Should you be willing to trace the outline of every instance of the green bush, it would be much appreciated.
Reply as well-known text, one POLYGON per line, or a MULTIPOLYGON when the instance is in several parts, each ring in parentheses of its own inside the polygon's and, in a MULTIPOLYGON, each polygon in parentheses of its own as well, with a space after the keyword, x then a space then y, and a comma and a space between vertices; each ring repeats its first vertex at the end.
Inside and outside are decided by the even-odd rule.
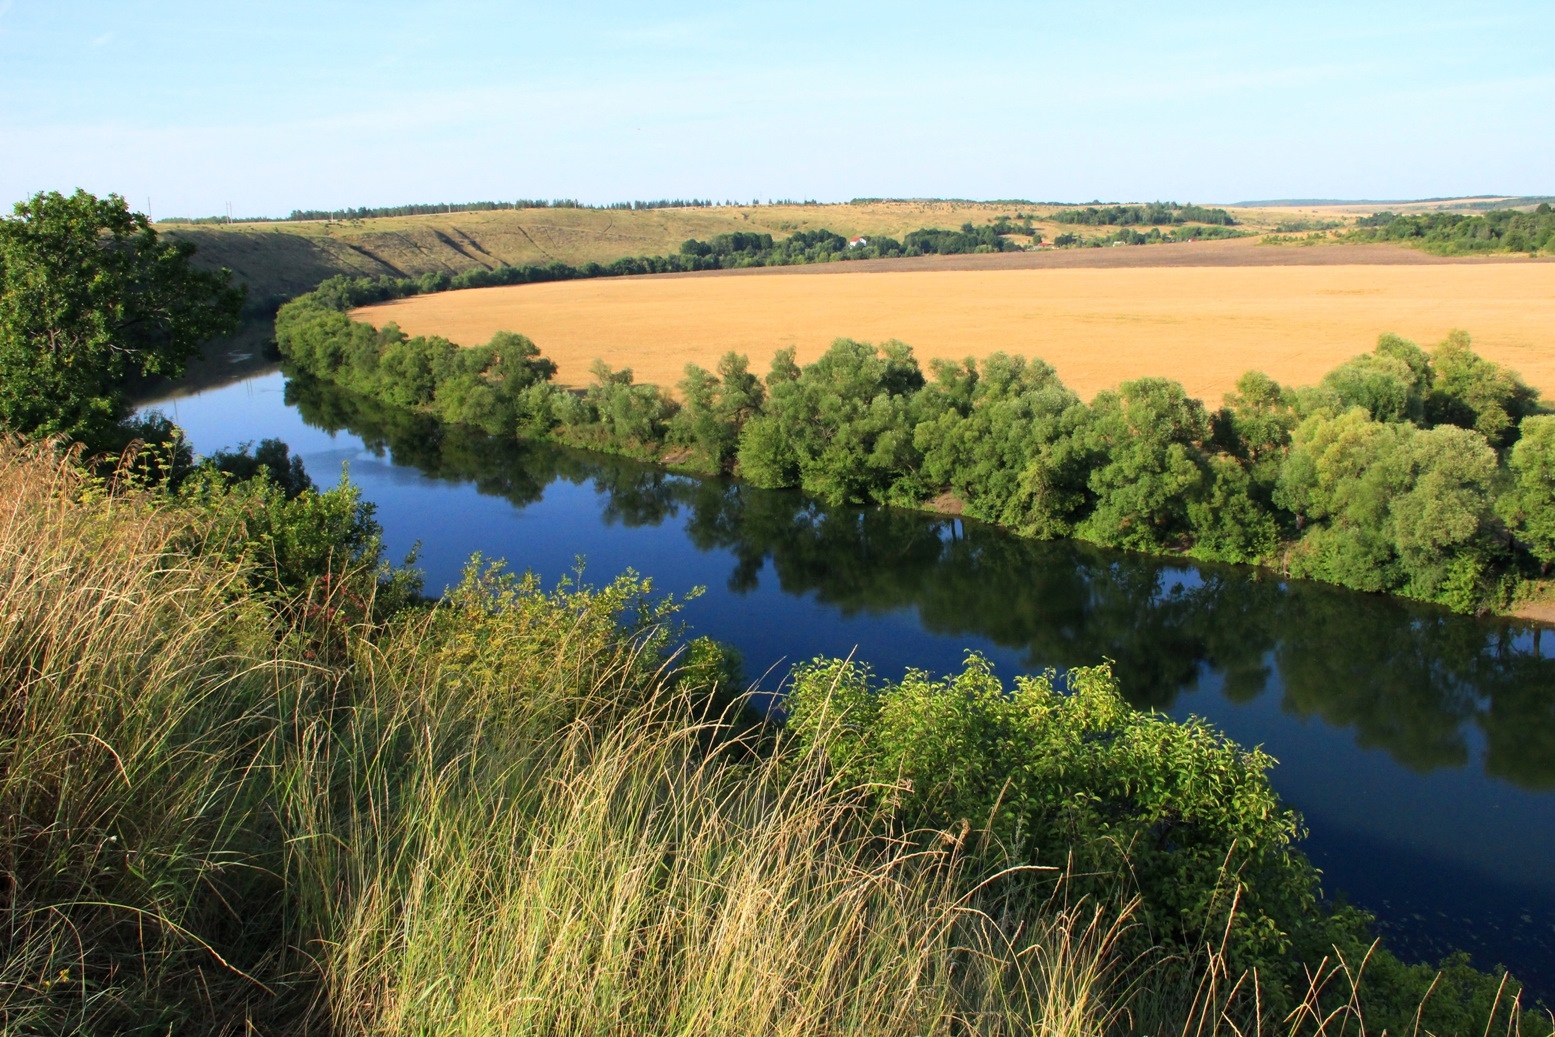
MULTIPOLYGON (((1417 1023, 1433 1033, 1463 1033, 1490 1016, 1513 1028, 1518 1013, 1507 1004, 1501 978, 1474 971, 1460 955, 1438 969, 1405 965, 1384 949, 1371 946, 1366 915, 1322 901, 1318 873, 1295 845, 1304 833, 1298 816, 1279 801, 1266 780, 1271 758, 1233 744, 1196 719, 1182 723, 1126 706, 1109 666, 1071 669, 1060 684, 1055 674, 1019 677, 1006 689, 982 657, 971 654, 962 672, 940 679, 911 669, 900 682, 877 682, 866 664, 822 658, 794 670, 786 729, 801 745, 823 753, 842 782, 871 790, 893 837, 912 847, 956 846, 998 872, 982 891, 1002 898, 1006 915, 1055 897, 1100 896, 1121 887, 1137 894, 1139 929, 1122 934, 1118 950, 1146 958, 1164 948, 1170 958, 1157 967, 1149 983, 1205 983, 1198 952, 1208 940, 1217 944, 1216 966, 1232 976, 1258 973, 1258 1012, 1297 1033, 1306 1032, 1307 1018, 1350 1006, 1368 1027, 1402 1033, 1417 1023), (1331 962, 1366 960, 1366 979, 1355 994, 1340 987, 1315 993, 1310 984, 1331 962)), ((1529 1012, 1524 1021, 1532 1029, 1543 1024, 1529 1012)))

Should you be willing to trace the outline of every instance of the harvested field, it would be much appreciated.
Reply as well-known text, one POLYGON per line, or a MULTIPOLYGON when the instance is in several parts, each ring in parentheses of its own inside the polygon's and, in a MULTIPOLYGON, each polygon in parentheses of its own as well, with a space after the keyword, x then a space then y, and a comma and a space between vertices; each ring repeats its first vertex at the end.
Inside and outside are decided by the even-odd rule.
POLYGON ((1043 358, 1084 398, 1131 378, 1154 375, 1176 378, 1193 394, 1215 405, 1243 371, 1257 367, 1285 384, 1311 383, 1341 361, 1371 348, 1380 332, 1393 331, 1429 346, 1455 327, 1470 330, 1480 354, 1513 368, 1550 397, 1555 397, 1555 263, 1525 259, 1510 262, 1448 261, 1402 250, 1252 248, 1248 242, 1226 242, 1224 247, 1203 245, 977 257, 931 257, 936 263, 900 260, 870 271, 843 264, 764 271, 596 280, 461 291, 413 298, 358 310, 356 316, 376 324, 394 321, 410 334, 439 334, 462 344, 479 344, 502 328, 528 334, 559 366, 559 382, 584 385, 593 359, 633 369, 638 380, 673 386, 689 361, 711 368, 723 351, 742 351, 763 372, 774 350, 794 345, 801 363, 815 359, 835 337, 908 341, 919 359, 981 357, 998 350, 1043 358), (1280 255, 1290 256, 1284 265, 1257 265, 1280 255), (1151 260, 1194 265, 1142 265, 1151 260))

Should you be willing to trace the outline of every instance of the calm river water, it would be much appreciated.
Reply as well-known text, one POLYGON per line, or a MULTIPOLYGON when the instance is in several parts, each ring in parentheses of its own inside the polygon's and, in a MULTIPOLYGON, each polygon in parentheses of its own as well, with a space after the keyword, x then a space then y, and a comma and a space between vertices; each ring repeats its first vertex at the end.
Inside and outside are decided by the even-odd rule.
POLYGON ((337 482, 344 465, 376 510, 394 558, 419 543, 429 593, 454 582, 474 551, 555 581, 586 559, 588 581, 601 583, 629 567, 652 577, 661 593, 707 588, 682 614, 695 630, 738 645, 750 675, 772 690, 793 661, 854 652, 886 677, 910 667, 955 670, 969 648, 989 656, 1003 675, 1112 660, 1132 702, 1177 716, 1203 715, 1245 745, 1261 745, 1279 761, 1272 778, 1281 795, 1303 813, 1311 834, 1304 847, 1324 872, 1327 891, 1371 910, 1393 946, 1407 957, 1434 960, 1454 947, 1468 950, 1480 965, 1506 964, 1547 1000, 1555 1001, 1555 630, 1455 616, 1434 608, 1278 578, 1252 569, 1164 560, 1072 543, 1033 543, 969 521, 879 508, 827 508, 794 492, 763 491, 731 482, 683 478, 634 463, 452 430, 315 385, 288 382, 277 372, 159 404, 203 453, 273 436, 287 441, 321 486, 337 482))

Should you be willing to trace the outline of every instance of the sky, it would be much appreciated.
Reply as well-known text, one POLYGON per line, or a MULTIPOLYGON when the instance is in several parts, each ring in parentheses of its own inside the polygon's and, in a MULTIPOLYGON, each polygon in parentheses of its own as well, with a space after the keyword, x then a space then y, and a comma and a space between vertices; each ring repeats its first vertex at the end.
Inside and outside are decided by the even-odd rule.
POLYGON ((117 192, 154 216, 257 215, 401 203, 571 197, 592 203, 670 197, 846 200, 855 197, 945 197, 1224 203, 1269 198, 1411 198, 1482 194, 1555 194, 1555 6, 1551 0, 1387 3, 1002 2, 765 2, 568 3, 142 0, 0 0, 0 204, 43 190, 117 192))

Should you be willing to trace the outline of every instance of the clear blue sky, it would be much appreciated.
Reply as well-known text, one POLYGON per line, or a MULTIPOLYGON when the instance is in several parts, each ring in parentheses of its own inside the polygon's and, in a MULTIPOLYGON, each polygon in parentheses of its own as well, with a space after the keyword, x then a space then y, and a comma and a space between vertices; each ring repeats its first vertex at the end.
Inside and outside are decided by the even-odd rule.
POLYGON ((155 215, 256 214, 400 202, 572 196, 591 202, 670 196, 727 198, 941 196, 1225 202, 1270 197, 1416 197, 1475 193, 1555 194, 1555 2, 1278 3, 908 3, 557 3, 111 0, 0 0, 0 203, 43 189, 118 191, 155 215))

